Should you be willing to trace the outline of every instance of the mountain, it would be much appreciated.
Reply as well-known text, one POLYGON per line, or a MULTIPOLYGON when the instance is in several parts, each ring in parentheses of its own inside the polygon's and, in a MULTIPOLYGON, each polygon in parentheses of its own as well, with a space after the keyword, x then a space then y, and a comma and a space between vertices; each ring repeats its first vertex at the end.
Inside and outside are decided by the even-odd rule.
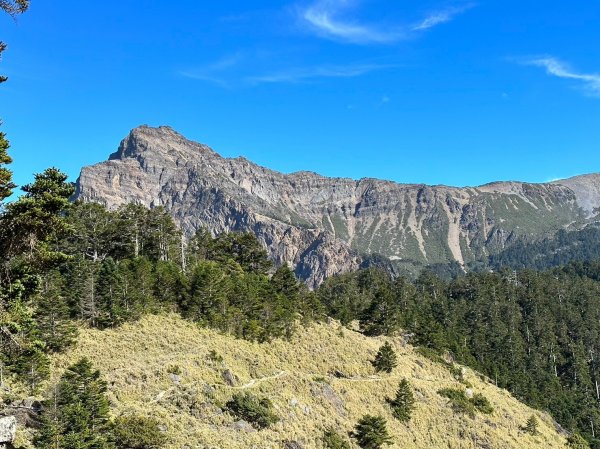
POLYGON ((54 377, 82 357, 88 357, 108 382, 110 403, 115 416, 131 414, 157 418, 168 439, 167 447, 175 449, 203 447, 237 449, 255 448, 313 449, 324 448, 321 439, 325 428, 332 427, 349 442, 347 434, 364 414, 379 414, 385 417, 395 443, 389 448, 487 448, 502 449, 535 448, 565 448, 565 435, 548 414, 524 406, 505 390, 499 389, 488 379, 469 369, 463 369, 464 379, 460 383, 444 363, 432 361, 404 342, 403 338, 370 338, 340 326, 336 321, 299 328, 290 341, 276 340, 269 344, 257 344, 202 328, 173 315, 147 315, 138 322, 126 324, 119 328, 103 331, 81 328, 77 346, 63 354, 53 357, 52 370, 54 377), (236 392, 271 398, 279 422, 263 430, 257 430, 248 423, 225 412, 224 405, 236 392), (455 410, 449 400, 437 392, 445 387, 483 395, 495 410, 491 414, 477 413, 472 417, 455 410), (407 378, 414 392, 416 404, 411 421, 406 424, 394 419, 386 399, 394 395, 402 378, 407 378), (390 374, 376 374, 371 362, 384 341, 390 342, 398 356, 398 367, 390 374), (522 430, 531 415, 537 416, 539 435, 533 436, 522 430))
POLYGON ((457 187, 404 184, 374 179, 327 178, 311 172, 284 174, 259 166, 243 158, 224 158, 205 145, 189 141, 169 127, 154 128, 143 126, 131 131, 108 161, 83 168, 77 183, 76 199, 98 202, 113 208, 129 202, 136 202, 150 207, 165 206, 189 237, 202 225, 214 233, 226 231, 249 231, 254 233, 265 246, 276 265, 291 263, 297 275, 314 287, 331 275, 352 270, 383 257, 395 265, 396 269, 414 271, 424 266, 454 261, 461 266, 500 252, 524 237, 541 238, 564 228, 577 229, 600 216, 600 173, 549 183, 497 182, 477 187, 457 187))

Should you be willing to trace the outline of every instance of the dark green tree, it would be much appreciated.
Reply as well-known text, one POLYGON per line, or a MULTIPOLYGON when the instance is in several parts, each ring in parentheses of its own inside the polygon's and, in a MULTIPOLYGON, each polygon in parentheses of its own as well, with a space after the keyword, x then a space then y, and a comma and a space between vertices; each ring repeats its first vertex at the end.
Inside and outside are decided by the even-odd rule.
POLYGON ((394 296, 392 290, 389 285, 384 285, 377 289, 370 305, 365 311, 360 320, 360 324, 361 328, 365 334, 370 336, 387 335, 391 335, 400 328, 401 318, 400 304, 394 296))
POLYGON ((249 393, 239 393, 233 395, 232 399, 226 403, 226 408, 234 415, 251 423, 260 429, 264 429, 277 422, 279 419, 275 413, 271 401, 267 398, 259 398, 249 393))
POLYGON ((64 296, 65 286, 64 280, 58 271, 53 271, 44 276, 42 283, 42 289, 36 302, 37 307, 34 315, 41 339, 45 342, 45 349, 54 352, 58 352, 72 345, 75 341, 77 334, 77 328, 70 319, 70 309, 67 301, 64 296))
POLYGON ((356 440, 358 445, 363 449, 380 449, 385 445, 392 445, 393 440, 387 429, 387 422, 382 416, 364 415, 355 427, 353 434, 353 436, 356 440))
POLYGON ((198 262, 191 274, 189 295, 184 306, 184 310, 187 317, 200 322, 213 325, 217 327, 221 326, 225 320, 228 312, 229 304, 228 300, 231 287, 232 280, 218 263, 210 261, 198 262))
POLYGON ((113 327, 120 324, 127 319, 126 311, 123 305, 122 297, 123 293, 118 265, 110 256, 102 261, 98 272, 96 284, 96 306, 98 311, 97 316, 92 322, 92 325, 101 328, 113 327))
POLYGON ((16 201, 7 205, 5 213, 0 217, 0 254, 5 257, 22 256, 28 265, 41 269, 58 264, 65 260, 65 255, 60 251, 54 251, 51 244, 68 235, 71 229, 64 216, 64 212, 68 210, 70 206, 69 199, 74 192, 74 188, 71 184, 66 182, 67 176, 55 168, 50 168, 40 174, 36 174, 34 182, 21 188, 26 193, 16 201))
POLYGON ((539 433, 538 428, 539 424, 537 419, 535 415, 531 415, 527 421, 524 428, 524 431, 530 434, 535 436, 539 433))
POLYGON ((272 263, 268 258, 267 253, 254 234, 250 233, 237 233, 231 232, 221 234, 216 237, 207 255, 207 259, 225 263, 230 259, 238 263, 245 272, 259 274, 267 274, 272 267, 272 263))
POLYGON ((371 364, 375 367, 376 372, 380 372, 391 373, 397 365, 397 357, 395 352, 393 348, 389 342, 385 342, 380 348, 371 364))
POLYGON ((109 417, 109 405, 106 397, 107 385, 101 378, 100 372, 94 369, 88 359, 82 359, 68 368, 62 376, 58 384, 52 391, 49 399, 45 402, 42 417, 42 424, 35 440, 36 447, 42 449, 109 449, 108 437, 110 428, 109 417))
MULTIPOLYGON (((6 166, 12 163, 12 158, 8 154, 7 150, 9 149, 10 145, 4 132, 0 132, 0 206, 2 205, 2 201, 11 195, 13 189, 17 186, 12 181, 12 173, 6 166)), ((0 53, 2 48, 0 42, 0 53)))
POLYGON ((409 383, 406 379, 402 379, 397 390, 395 397, 387 400, 390 406, 394 417, 402 422, 408 422, 410 419, 415 406, 415 398, 411 387, 409 383))

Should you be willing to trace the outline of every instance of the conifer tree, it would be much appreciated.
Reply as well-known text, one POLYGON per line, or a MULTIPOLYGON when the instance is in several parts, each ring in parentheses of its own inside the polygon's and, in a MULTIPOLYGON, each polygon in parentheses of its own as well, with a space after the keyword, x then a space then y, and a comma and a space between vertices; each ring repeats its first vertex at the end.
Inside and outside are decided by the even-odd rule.
POLYGON ((382 416, 364 415, 355 427, 355 429, 352 435, 357 440, 357 444, 363 449, 380 449, 385 445, 391 445, 393 441, 387 429, 387 422, 382 416))
POLYGON ((392 413, 395 418, 402 422, 408 422, 410 419, 415 406, 415 400, 413 392, 409 383, 406 379, 402 379, 397 390, 396 395, 393 399, 388 399, 388 402, 392 410, 392 413))
POLYGON ((400 322, 400 311, 399 304, 392 291, 388 285, 384 285, 377 289, 370 305, 361 318, 360 323, 362 329, 365 334, 370 336, 385 335, 391 335, 399 328, 400 322))
POLYGON ((6 133, 0 132, 0 206, 2 201, 12 194, 12 190, 17 186, 12 181, 12 173, 6 166, 12 162, 12 158, 9 156, 7 151, 10 146, 5 134, 6 133))
POLYGON ((397 357, 393 348, 389 342, 385 342, 380 348, 371 364, 375 367, 376 372, 380 372, 391 373, 397 365, 397 357))
POLYGON ((64 281, 59 272, 55 271, 44 277, 42 290, 36 302, 37 307, 34 315, 41 336, 45 343, 45 349, 49 351, 56 352, 63 350, 73 344, 77 333, 77 329, 70 319, 70 313, 69 306, 65 298, 63 293, 65 289, 64 281))
POLYGON ((527 421, 525 425, 524 430, 528 433, 532 435, 537 435, 538 433, 538 421, 535 415, 531 415, 527 421))
POLYGON ((68 368, 62 376, 58 384, 53 390, 49 399, 45 402, 42 417, 42 424, 35 441, 37 449, 109 449, 107 438, 109 429, 109 404, 106 397, 107 385, 102 379, 99 371, 94 370, 89 360, 82 359, 68 368))
POLYGON ((125 320, 124 311, 122 310, 120 298, 121 293, 119 269, 115 261, 110 256, 102 261, 97 277, 96 288, 96 293, 98 312, 98 317, 95 324, 101 328, 113 327, 125 320))
MULTIPOLYGON (((12 194, 12 190, 16 187, 12 180, 12 172, 5 166, 13 162, 7 151, 10 146, 5 134, 6 133, 0 132, 0 207, 2 204, 3 200, 12 194)), ((0 0, 0 9, 13 17, 26 11, 29 5, 29 0, 0 0)), ((0 40, 0 61, 3 52, 6 48, 6 44, 0 40)), ((0 75, 0 84, 6 81, 7 77, 0 75)))

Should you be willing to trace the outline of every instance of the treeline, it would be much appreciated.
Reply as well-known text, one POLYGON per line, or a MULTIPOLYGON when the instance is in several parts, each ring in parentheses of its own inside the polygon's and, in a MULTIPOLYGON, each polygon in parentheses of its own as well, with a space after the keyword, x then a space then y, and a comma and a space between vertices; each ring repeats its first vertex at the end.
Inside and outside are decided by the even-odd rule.
MULTIPOLYGON (((541 270, 565 265, 573 261, 589 261, 600 260, 600 227, 596 223, 583 229, 574 231, 560 230, 554 235, 535 242, 520 240, 498 254, 490 256, 485 265, 497 270, 503 267, 510 267, 516 269, 522 269, 527 268, 541 270)), ((482 268, 479 262, 472 265, 473 270, 482 268)))
POLYGON ((34 389, 48 374, 48 354, 66 349, 75 341, 78 322, 101 329, 114 327, 148 313, 178 311, 191 320, 249 340, 264 341, 274 338, 290 336, 296 323, 320 316, 321 310, 314 295, 298 282, 289 267, 274 268, 265 251, 253 235, 225 233, 213 238, 206 230, 200 230, 190 242, 186 242, 170 216, 161 208, 149 209, 136 205, 126 205, 113 212, 98 204, 69 203, 73 188, 62 173, 54 168, 36 176, 35 182, 23 188, 24 195, 6 206, 0 217, 0 357, 3 375, 15 374, 34 389))
POLYGON ((557 421, 567 428, 578 431, 596 447, 600 447, 598 432, 600 420, 600 263, 574 263, 562 268, 544 272, 507 270, 497 273, 473 273, 447 282, 430 273, 424 273, 414 283, 404 278, 391 279, 382 271, 368 270, 327 279, 317 293, 328 315, 347 323, 358 319, 362 331, 370 335, 390 334, 402 330, 413 344, 423 347, 425 353, 437 354, 448 353, 460 363, 472 367, 490 378, 491 382, 508 389, 519 399, 537 408, 550 411, 557 421))

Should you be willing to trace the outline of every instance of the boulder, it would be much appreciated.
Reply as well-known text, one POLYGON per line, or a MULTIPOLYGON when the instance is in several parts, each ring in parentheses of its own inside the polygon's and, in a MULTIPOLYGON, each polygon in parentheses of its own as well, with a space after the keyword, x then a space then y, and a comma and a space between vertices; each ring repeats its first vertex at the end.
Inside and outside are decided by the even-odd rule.
POLYGON ((10 444, 14 441, 16 433, 17 425, 17 419, 13 416, 9 416, 0 418, 0 445, 10 444))

